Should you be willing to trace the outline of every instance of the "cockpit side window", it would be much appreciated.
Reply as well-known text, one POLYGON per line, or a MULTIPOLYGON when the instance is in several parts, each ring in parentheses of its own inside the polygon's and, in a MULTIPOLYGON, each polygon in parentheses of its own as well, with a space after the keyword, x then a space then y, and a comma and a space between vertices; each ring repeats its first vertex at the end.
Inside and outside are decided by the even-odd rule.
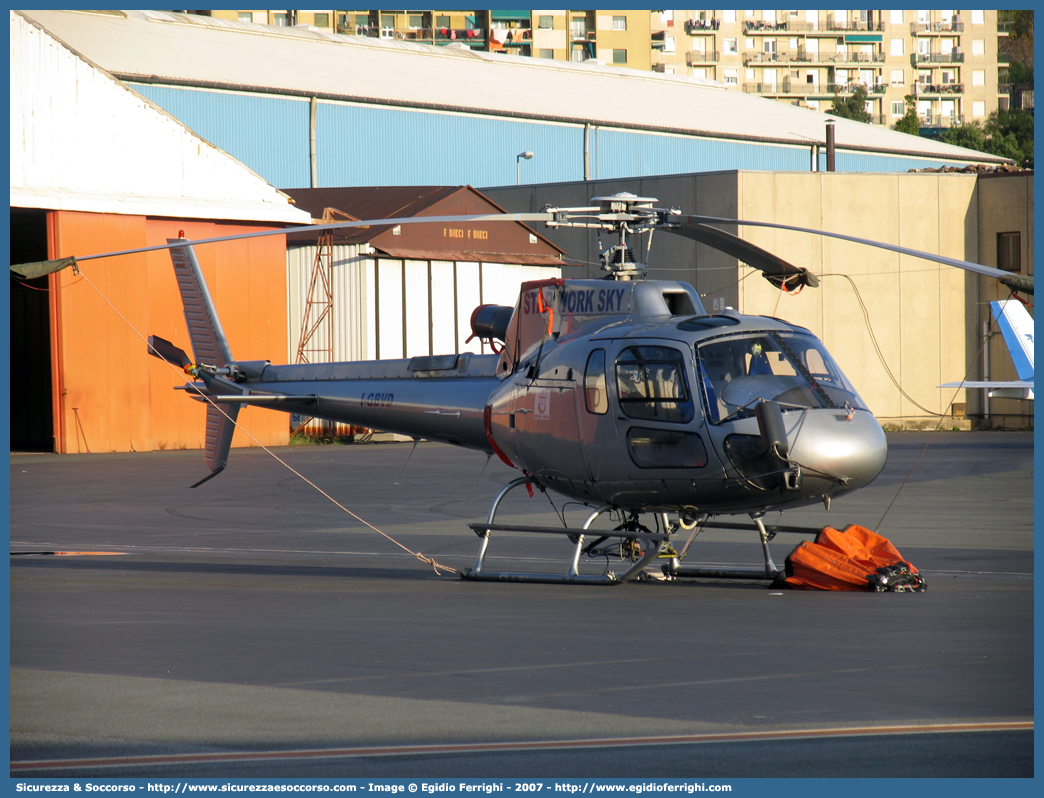
POLYGON ((606 413, 608 409, 608 402, 606 386, 605 355, 605 349, 594 349, 588 358, 585 370, 584 380, 586 408, 590 413, 601 415, 606 413))
POLYGON ((616 368, 618 392, 622 410, 628 417, 649 420, 680 423, 687 423, 694 418, 694 406, 685 375, 685 363, 682 353, 670 347, 652 346, 635 346, 625 349, 617 359, 616 368))

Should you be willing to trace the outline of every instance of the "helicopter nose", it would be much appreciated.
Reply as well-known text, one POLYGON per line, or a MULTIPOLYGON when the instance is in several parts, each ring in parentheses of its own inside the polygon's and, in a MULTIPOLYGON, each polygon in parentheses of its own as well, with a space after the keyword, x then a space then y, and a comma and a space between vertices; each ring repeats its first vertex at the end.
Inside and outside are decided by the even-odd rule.
POLYGON ((883 469, 887 458, 887 442, 882 429, 872 414, 867 411, 842 412, 821 410, 810 413, 791 449, 791 459, 811 469, 843 479, 845 491, 861 488, 873 481, 883 469))

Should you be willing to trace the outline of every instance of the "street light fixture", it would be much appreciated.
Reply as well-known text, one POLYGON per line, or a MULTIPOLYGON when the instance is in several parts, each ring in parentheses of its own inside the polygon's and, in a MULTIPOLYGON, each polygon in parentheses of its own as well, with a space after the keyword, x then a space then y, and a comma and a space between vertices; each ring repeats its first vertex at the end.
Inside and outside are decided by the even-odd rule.
POLYGON ((520 185, 520 159, 524 158, 528 160, 534 158, 534 153, 530 151, 525 151, 516 155, 516 185, 520 185))

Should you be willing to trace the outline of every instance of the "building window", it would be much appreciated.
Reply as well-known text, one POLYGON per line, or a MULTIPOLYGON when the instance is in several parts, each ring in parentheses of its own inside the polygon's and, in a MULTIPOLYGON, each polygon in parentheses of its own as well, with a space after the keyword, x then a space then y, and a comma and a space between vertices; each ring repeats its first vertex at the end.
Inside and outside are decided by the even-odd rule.
POLYGON ((972 86, 985 86, 985 70, 972 70, 972 86))
POLYGON ((725 85, 735 86, 738 85, 738 73, 736 69, 724 69, 723 76, 723 81, 725 85))
POLYGON ((727 38, 723 40, 723 51, 726 55, 731 54, 735 54, 738 52, 737 43, 737 39, 733 38, 727 38))
POLYGON ((1012 272, 1021 272, 1021 232, 1016 232, 997 233, 997 268, 1012 272))
POLYGON ((613 49, 612 52, 613 64, 627 64, 627 49, 613 49))
POLYGON ((985 101, 973 101, 972 106, 972 115, 977 118, 981 118, 986 116, 985 111, 985 101))
POLYGON ((409 15, 408 20, 408 25, 409 29, 414 30, 422 29, 424 25, 423 15, 409 15))
POLYGON ((253 22, 253 13, 249 11, 238 11, 238 21, 253 22))
POLYGON ((904 116, 905 112, 905 103, 902 101, 891 101, 891 113, 892 117, 900 117, 904 116))
POLYGON ((554 28, 554 17, 550 15, 540 15, 538 19, 538 28, 540 29, 549 30, 554 28))
POLYGON ((894 56, 900 56, 904 55, 904 39, 890 39, 890 54, 894 56))
POLYGON ((736 23, 736 10, 723 10, 723 21, 726 23, 736 23))
POLYGON ((894 10, 890 10, 890 23, 894 25, 903 25, 903 10, 894 10))
POLYGON ((627 30, 627 16, 613 16, 612 21, 612 30, 621 31, 627 30))
POLYGON ((972 55, 976 56, 980 56, 985 54, 985 40, 981 39, 976 39, 972 41, 972 55))
POLYGON ((283 13, 275 13, 274 16, 274 25, 279 26, 289 26, 289 19, 287 14, 283 13))
POLYGON ((984 24, 984 10, 971 10, 971 20, 972 24, 984 24))
POLYGON ((436 23, 435 27, 441 29, 446 29, 450 28, 451 22, 451 18, 448 16, 436 16, 436 23))
POLYGON ((554 49, 548 49, 540 48, 538 51, 538 57, 548 59, 554 59, 554 49))
POLYGON ((692 76, 698 78, 707 79, 707 68, 692 68, 692 76))
POLYGON ((893 69, 891 72, 890 82, 892 86, 903 86, 905 83, 905 72, 901 69, 893 69))
POLYGON ((314 13, 314 25, 319 28, 330 28, 330 17, 329 13, 314 13))

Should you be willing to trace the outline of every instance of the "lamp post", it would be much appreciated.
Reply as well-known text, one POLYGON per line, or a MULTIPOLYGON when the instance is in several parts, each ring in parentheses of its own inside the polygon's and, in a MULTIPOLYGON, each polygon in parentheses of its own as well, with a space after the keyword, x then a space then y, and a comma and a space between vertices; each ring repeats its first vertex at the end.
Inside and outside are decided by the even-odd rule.
POLYGON ((520 185, 520 159, 524 158, 528 160, 534 158, 534 153, 530 151, 525 151, 516 155, 516 185, 520 185))

